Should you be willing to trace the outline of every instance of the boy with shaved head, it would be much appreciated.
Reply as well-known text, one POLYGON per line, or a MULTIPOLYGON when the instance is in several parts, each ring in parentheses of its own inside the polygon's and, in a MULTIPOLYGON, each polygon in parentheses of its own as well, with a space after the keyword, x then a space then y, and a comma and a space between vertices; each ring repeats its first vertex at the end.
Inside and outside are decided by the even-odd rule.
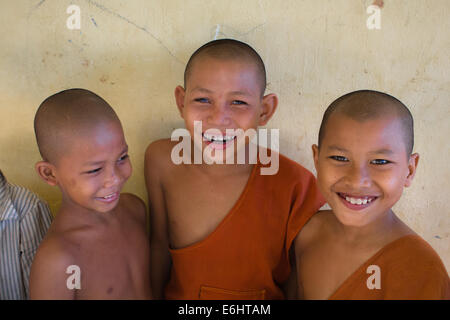
POLYGON ((119 193, 131 174, 132 170, 128 154, 128 148, 119 119, 113 109, 99 96, 87 90, 81 89, 69 89, 48 97, 40 106, 35 117, 35 130, 38 146, 43 160, 36 164, 36 169, 40 177, 48 184, 59 188, 62 194, 62 203, 54 221, 39 248, 33 263, 30 278, 30 299, 147 299, 151 294, 149 275, 149 247, 146 234, 146 216, 144 202, 134 195, 119 193))
POLYGON ((397 99, 387 94, 375 91, 363 90, 347 94, 334 101, 325 112, 320 129, 318 145, 312 145, 319 187, 332 210, 318 213, 309 221, 296 238, 296 254, 298 278, 298 297, 307 299, 449 299, 449 278, 443 263, 432 247, 400 220, 391 209, 402 195, 403 188, 411 186, 420 155, 412 153, 414 140, 413 129, 413 119, 407 107, 397 99))
POLYGON ((191 57, 186 67, 184 78, 184 87, 178 86, 175 90, 176 104, 191 138, 189 142, 192 151, 188 158, 195 157, 197 151, 204 155, 209 149, 214 160, 233 159, 232 163, 187 163, 175 164, 171 157, 176 143, 168 139, 154 142, 147 149, 145 163, 145 176, 149 197, 151 222, 152 284, 155 297, 173 299, 286 299, 286 285, 291 270, 290 261, 291 243, 306 221, 322 206, 323 200, 318 191, 314 176, 299 164, 273 151, 259 147, 274 157, 279 157, 279 170, 270 176, 262 174, 268 165, 258 159, 252 163, 249 150, 250 146, 247 140, 239 142, 238 134, 229 134, 233 130, 247 132, 266 124, 274 113, 278 102, 275 94, 264 95, 266 80, 264 64, 257 52, 247 44, 231 39, 222 39, 210 42, 199 48, 191 57), (200 142, 196 138, 195 122, 201 122, 200 142), (237 154, 243 151, 246 157, 242 164, 236 162, 237 154), (216 134, 207 134, 214 129, 216 134))

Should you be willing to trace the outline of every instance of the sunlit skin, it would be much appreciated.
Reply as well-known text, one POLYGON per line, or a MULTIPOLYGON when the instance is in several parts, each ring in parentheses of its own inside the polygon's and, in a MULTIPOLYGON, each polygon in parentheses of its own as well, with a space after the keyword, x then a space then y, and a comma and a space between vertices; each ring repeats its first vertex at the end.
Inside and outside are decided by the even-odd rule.
POLYGON ((66 146, 57 161, 52 163, 41 161, 35 165, 39 174, 48 184, 59 187, 62 193, 62 204, 46 236, 40 245, 32 265, 30 276, 30 299, 151 299, 150 276, 150 256, 146 225, 145 204, 137 197, 131 194, 119 194, 132 172, 128 151, 120 121, 100 121, 96 123, 69 128, 59 135, 66 146), (67 279, 66 268, 71 265, 77 265, 81 271, 81 290, 70 290, 66 284, 67 279))
POLYGON ((319 188, 332 210, 322 211, 313 216, 297 236, 295 244, 298 280, 298 297, 302 299, 328 299, 354 271, 384 246, 400 237, 415 233, 393 213, 392 207, 401 197, 404 187, 410 186, 414 176, 419 158, 418 154, 407 155, 401 123, 394 115, 387 115, 363 121, 358 121, 337 112, 328 119, 324 136, 319 149, 317 145, 312 146, 319 188))
MULTIPOLYGON (((186 127, 193 140, 194 134, 194 121, 202 121, 202 135, 208 130, 216 129, 223 137, 228 129, 256 130, 258 126, 265 125, 275 110, 277 103, 277 97, 273 94, 263 96, 260 85, 256 80, 258 76, 256 67, 251 63, 244 61, 229 60, 225 61, 207 57, 203 57, 201 63, 194 64, 193 69, 187 83, 187 88, 178 86, 175 91, 177 105, 186 127)), ((226 149, 233 144, 230 142, 222 145, 214 143, 211 147, 222 150, 224 158, 226 149)), ((194 146, 203 150, 212 143, 203 139, 202 146, 194 146)), ((236 146, 234 153, 244 146, 236 146)), ((210 134, 215 132, 209 131, 210 134)))
POLYGON ((409 187, 413 179, 418 158, 418 153, 408 157, 403 139, 401 123, 393 116, 361 122, 352 119, 344 115, 336 114, 329 121, 324 139, 319 151, 317 146, 313 146, 315 164, 318 174, 318 182, 320 189, 339 221, 346 226, 364 227, 378 219, 385 217, 391 210, 392 206, 400 199, 404 187, 409 187), (367 204, 351 204, 344 197, 366 200, 367 204))
MULTIPOLYGON (((149 198, 151 217, 152 277, 153 292, 157 298, 163 297, 163 289, 169 279, 169 275, 171 260, 169 248, 183 248, 200 241, 213 232, 230 211, 240 196, 249 178, 254 162, 247 161, 240 165, 207 164, 191 165, 187 164, 175 165, 170 158, 171 152, 176 143, 167 139, 154 142, 147 147, 145 162, 145 177, 149 198)), ((194 146, 194 121, 202 121, 202 134, 209 129, 217 129, 222 134, 226 134, 227 129, 255 130, 269 121, 276 109, 278 101, 276 94, 263 95, 256 67, 246 59, 218 59, 207 56, 197 56, 186 82, 186 89, 179 85, 175 90, 176 105, 191 136, 192 146, 204 151, 207 146, 213 143, 222 148, 223 155, 222 162, 226 163, 226 150, 231 145, 221 146, 217 142, 203 141, 201 146, 194 146)), ((236 157, 238 149, 233 148, 233 163, 237 164, 236 157)), ((214 149, 212 157, 219 156, 214 149)), ((247 157, 249 153, 248 149, 244 149, 247 157)))
POLYGON ((128 147, 119 123, 109 122, 97 126, 88 132, 84 139, 76 138, 72 140, 70 152, 61 158, 55 166, 56 176, 63 195, 63 210, 67 208, 98 212, 108 212, 116 206, 119 200, 120 191, 132 172, 131 164, 128 155, 128 147))

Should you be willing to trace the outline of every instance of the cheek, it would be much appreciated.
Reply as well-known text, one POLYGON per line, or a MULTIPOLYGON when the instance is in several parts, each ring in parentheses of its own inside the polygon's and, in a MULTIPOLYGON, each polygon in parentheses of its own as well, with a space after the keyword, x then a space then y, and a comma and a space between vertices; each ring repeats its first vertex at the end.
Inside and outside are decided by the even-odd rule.
POLYGON ((96 194, 97 191, 102 188, 101 180, 99 179, 83 177, 78 179, 70 179, 68 182, 68 188, 65 190, 75 199, 79 199, 79 201, 84 201, 89 198, 96 194))
POLYGON ((72 178, 71 177, 68 184, 70 188, 76 188, 77 184, 77 183, 76 179, 72 178))
POLYGON ((318 170, 317 179, 319 189, 323 195, 327 198, 327 201, 329 201, 331 190, 331 188, 334 183, 332 179, 330 179, 330 176, 326 170, 327 169, 320 169, 318 170))
POLYGON ((201 120, 201 119, 205 113, 199 108, 191 107, 187 107, 189 108, 185 109, 184 117, 185 121, 189 121, 193 126, 193 121, 196 120, 201 120))
POLYGON ((240 124, 239 127, 244 128, 254 128, 258 126, 259 124, 259 115, 257 112, 253 112, 249 110, 247 111, 238 110, 238 111, 233 112, 232 117, 234 119, 240 124))
POLYGON ((401 196, 406 179, 403 176, 397 175, 397 177, 393 177, 392 175, 387 175, 383 177, 382 181, 383 189, 385 190, 385 194, 389 195, 396 198, 401 196))
POLYGON ((319 166, 317 170, 318 172, 318 181, 320 185, 325 188, 329 188, 333 185, 339 180, 339 176, 342 175, 342 170, 340 170, 334 167, 327 165, 323 165, 319 163, 319 166))
POLYGON ((128 180, 132 173, 132 167, 130 162, 128 160, 128 162, 121 165, 120 168, 120 172, 122 177, 124 181, 128 180))
POLYGON ((202 126, 202 130, 204 130, 203 125, 204 127, 204 120, 201 115, 202 114, 196 113, 191 113, 193 112, 190 113, 184 117, 185 126, 188 131, 189 131, 191 135, 194 133, 194 123, 195 121, 199 121, 200 122, 202 126))

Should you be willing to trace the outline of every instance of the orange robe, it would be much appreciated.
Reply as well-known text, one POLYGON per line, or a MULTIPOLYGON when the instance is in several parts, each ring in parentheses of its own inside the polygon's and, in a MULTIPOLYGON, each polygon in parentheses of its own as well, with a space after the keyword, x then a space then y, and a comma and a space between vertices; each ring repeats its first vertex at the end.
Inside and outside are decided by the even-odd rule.
MULTIPOLYGON (((334 300, 397 300, 450 299, 450 281, 445 267, 439 256, 427 242, 417 235, 407 235, 392 242, 381 249, 351 275, 336 291, 329 299, 334 300), (374 275, 374 271, 367 272, 367 268, 372 265, 378 266, 380 278, 379 288, 368 289, 368 278, 374 275)), ((369 282, 374 285, 373 277, 369 282)))
POLYGON ((279 159, 279 171, 274 175, 260 175, 260 169, 263 165, 259 163, 254 166, 244 190, 232 209, 211 234, 204 239, 188 247, 171 250, 172 262, 171 276, 165 291, 165 298, 173 299, 283 299, 284 295, 279 285, 287 280, 290 273, 289 249, 293 240, 308 220, 325 202, 318 190, 315 178, 307 169, 280 154, 279 159))

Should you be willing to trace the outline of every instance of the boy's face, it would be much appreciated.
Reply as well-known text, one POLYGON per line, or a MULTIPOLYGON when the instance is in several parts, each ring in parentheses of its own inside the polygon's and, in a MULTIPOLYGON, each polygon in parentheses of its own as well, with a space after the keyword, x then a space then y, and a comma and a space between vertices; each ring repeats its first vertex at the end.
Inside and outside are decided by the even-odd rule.
POLYGON ((362 227, 385 215, 400 198, 404 187, 408 187, 412 181, 418 161, 418 154, 414 154, 408 157, 404 143, 401 124, 399 120, 392 116, 361 122, 356 121, 344 115, 334 114, 329 118, 325 134, 319 151, 317 146, 313 146, 314 159, 317 173, 319 188, 338 219, 344 225, 362 227))
POLYGON ((192 137, 194 137, 194 121, 202 121, 202 145, 195 146, 203 151, 208 146, 213 149, 213 153, 217 150, 222 150, 224 155, 227 148, 232 147, 237 139, 236 135, 226 135, 226 129, 241 129, 245 131, 249 129, 256 129, 260 125, 267 123, 276 108, 277 102, 276 96, 272 94, 263 97, 256 67, 248 62, 232 60, 220 60, 208 57, 201 57, 194 64, 186 84, 186 89, 179 86, 175 91, 177 104, 186 126, 192 137), (217 129, 219 137, 213 137, 203 134, 209 129, 217 129))
POLYGON ((128 148, 120 124, 113 122, 102 123, 85 133, 81 132, 79 136, 70 138, 70 151, 60 158, 55 168, 57 182, 63 194, 63 201, 72 206, 79 207, 98 212, 107 212, 111 210, 117 205, 121 189, 131 174, 132 170, 128 154, 128 148))

